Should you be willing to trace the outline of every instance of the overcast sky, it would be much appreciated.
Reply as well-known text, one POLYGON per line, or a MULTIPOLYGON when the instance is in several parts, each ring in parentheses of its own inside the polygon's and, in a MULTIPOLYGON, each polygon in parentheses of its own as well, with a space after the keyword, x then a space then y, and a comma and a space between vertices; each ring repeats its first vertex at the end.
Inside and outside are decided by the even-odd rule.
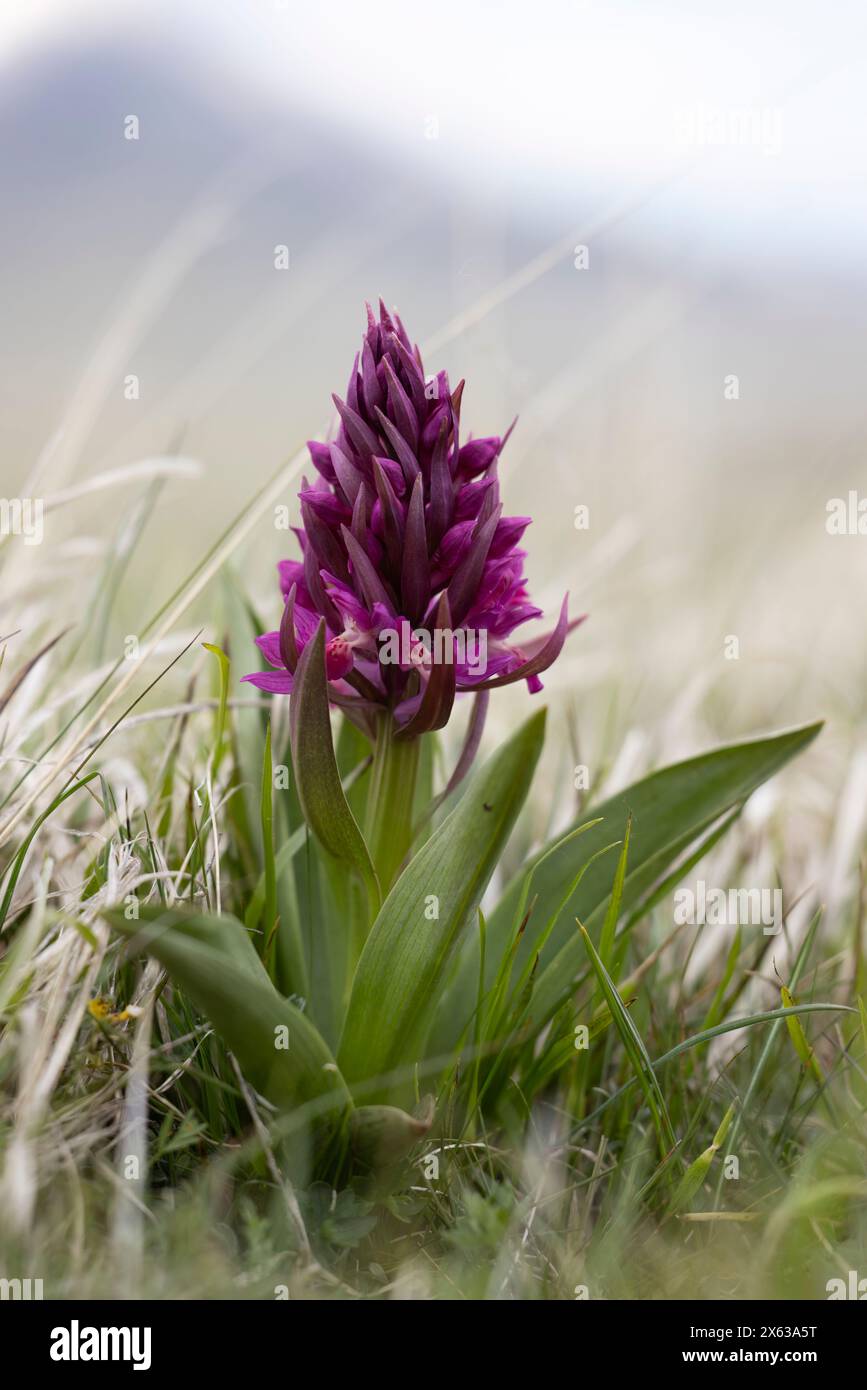
POLYGON ((429 161, 448 177, 495 189, 516 181, 542 201, 573 181, 634 188, 636 181, 673 180, 676 214, 706 228, 718 223, 720 239, 745 248, 759 226, 772 242, 777 231, 796 252, 860 256, 867 222, 867 9, 859 0, 774 0, 713 3, 553 0, 493 0, 489 3, 441 0, 434 6, 407 5, 404 0, 330 0, 326 5, 284 0, 5 0, 0 10, 0 58, 21 65, 31 53, 84 41, 91 35, 127 36, 157 52, 181 49, 193 57, 192 72, 230 99, 298 108, 405 156, 429 161), (748 204, 749 222, 741 227, 737 213, 748 204))

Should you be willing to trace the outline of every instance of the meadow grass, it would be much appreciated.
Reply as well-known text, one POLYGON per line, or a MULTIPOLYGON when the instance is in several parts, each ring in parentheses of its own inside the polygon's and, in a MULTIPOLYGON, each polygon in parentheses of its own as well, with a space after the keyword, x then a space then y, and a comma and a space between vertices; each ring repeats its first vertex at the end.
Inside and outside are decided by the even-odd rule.
MULTIPOLYGON (((256 1091, 210 1021, 171 975, 109 930, 107 914, 176 912, 234 915, 245 923, 273 980, 282 969, 323 1000, 318 1021, 332 1048, 342 1028, 360 893, 322 864, 289 784, 275 791, 274 768, 291 768, 286 704, 239 695, 237 657, 258 625, 249 597, 225 565, 224 541, 148 627, 137 662, 93 660, 99 607, 23 673, 13 637, 4 644, 3 856, 0 1067, 1 1269, 6 1277, 43 1277, 48 1297, 577 1298, 825 1298, 828 1280, 865 1267, 865 1036, 862 896, 857 885, 826 910, 787 841, 786 810, 758 823, 735 806, 625 910, 630 826, 596 818, 606 778, 582 801, 583 832, 569 837, 583 876, 591 863, 608 885, 589 933, 572 920, 581 962, 541 1026, 532 1013, 549 959, 538 849, 544 841, 545 791, 535 789, 509 841, 499 881, 516 883, 506 935, 490 931, 497 896, 486 898, 469 927, 479 950, 478 991, 468 1010, 448 992, 423 1061, 391 1077, 418 1128, 392 1150, 387 1132, 348 1169, 312 1159, 304 1138, 329 1096, 282 1110, 256 1091), (782 934, 673 924, 671 897, 677 878, 698 869, 713 883, 755 883, 774 873, 788 890, 782 934), (214 605, 208 650, 197 633, 172 633, 190 600, 203 592, 214 605), (591 1045, 575 1046, 583 1023, 591 1045)), ((345 730, 337 744, 346 798, 360 807, 371 775, 363 750, 345 730)), ((454 749, 429 758, 427 793, 443 788, 454 749)), ((441 823, 460 791, 418 831, 421 845, 441 823)))
MULTIPOLYGON (((566 654, 552 674, 545 752, 487 894, 466 925, 472 970, 444 995, 427 1047, 376 1085, 399 1091, 409 1131, 364 1130, 352 1161, 310 1154, 309 1133, 335 1106, 329 1094, 284 1107, 262 1095, 190 992, 145 951, 139 924, 167 912, 211 923, 222 913, 243 922, 270 979, 315 1015, 328 1048, 337 1048, 365 924, 362 888, 324 861, 301 816, 292 780, 287 702, 256 697, 237 681, 251 667, 258 598, 230 567, 301 471, 300 453, 278 470, 166 600, 150 602, 128 582, 164 487, 191 465, 171 458, 110 473, 55 495, 58 510, 108 489, 137 489, 114 533, 89 554, 68 545, 46 559, 3 539, 0 712, 0 1277, 43 1278, 47 1297, 522 1299, 825 1298, 829 1279, 867 1274, 864 1101, 867 1096, 863 932, 864 761, 856 746, 858 710, 841 694, 839 723, 855 725, 852 743, 824 735, 765 792, 723 803, 633 892, 629 804, 603 815, 630 781, 720 740, 727 691, 683 660, 638 734, 629 716, 636 690, 615 632, 604 632, 582 669, 566 654), (786 907, 782 934, 677 924, 671 894, 697 873, 716 885, 782 885, 786 907), (545 888, 550 844, 576 857, 564 891, 545 888), (563 794, 562 768, 583 762, 594 769, 590 790, 563 794), (576 922, 573 907, 593 882, 593 913, 576 922), (554 968, 565 939, 569 971, 554 968)), ((460 733, 427 743, 414 813, 417 850, 439 829, 467 787, 438 804, 459 754, 460 733)), ((450 341, 554 265, 571 236, 447 326, 434 345, 450 341)), ((371 774, 367 751, 335 720, 339 768, 345 798, 362 823, 371 774)), ((622 588, 622 534, 584 560, 587 586, 622 588)), ((758 678, 738 695, 750 728, 764 728, 780 703, 775 684, 758 678)), ((512 695, 489 723, 483 754, 503 745, 521 705, 512 695)), ((708 620, 681 592, 684 651, 708 620)), ((74 452, 87 423, 78 421, 62 448, 74 452)), ((355 1036, 368 1043, 363 1012, 355 1036)))

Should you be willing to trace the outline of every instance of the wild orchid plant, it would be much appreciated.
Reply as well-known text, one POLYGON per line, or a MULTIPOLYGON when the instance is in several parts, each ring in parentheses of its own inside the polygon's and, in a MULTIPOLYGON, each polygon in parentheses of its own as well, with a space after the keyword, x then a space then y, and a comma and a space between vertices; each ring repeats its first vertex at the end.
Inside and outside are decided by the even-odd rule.
MULTIPOLYGON (((566 597, 553 632, 521 649, 508 641, 517 628, 543 615, 528 597, 519 542, 531 518, 503 516, 496 468, 508 435, 459 441, 463 380, 452 392, 446 371, 428 377, 400 319, 381 304, 379 322, 367 305, 368 329, 350 375, 345 401, 333 396, 341 427, 334 442, 307 444, 318 476, 314 486, 305 481, 300 495, 302 527, 297 533, 303 558, 279 563, 284 605, 280 628, 257 640, 273 670, 244 677, 263 690, 286 694, 305 678, 308 646, 322 629, 329 700, 365 733, 375 748, 368 845, 382 890, 388 890, 409 846, 420 737, 447 724, 457 692, 483 693, 524 679, 531 693, 543 688, 538 676, 557 659, 569 629, 566 597)), ((467 772, 481 735, 486 700, 481 698, 457 781, 467 772)), ((315 799, 308 815, 327 843, 327 827, 316 824, 315 799)))
MULTIPOLYGON (((565 1077, 570 1114, 581 1123, 601 1078, 602 1050, 576 1050, 576 1038, 619 1035, 640 1100, 654 1123, 664 1164, 679 1148, 660 1087, 627 1007, 643 976, 630 962, 630 934, 643 917, 721 836, 753 790, 815 736, 817 725, 724 748, 656 773, 590 810, 582 808, 570 829, 522 864, 487 919, 479 907, 524 802, 543 743, 546 711, 539 709, 464 783, 479 748, 489 691, 522 680, 534 694, 570 632, 566 601, 550 634, 515 645, 515 631, 542 615, 527 594, 520 541, 530 518, 502 516, 497 469, 506 437, 461 438, 462 381, 453 391, 444 371, 429 377, 398 316, 382 309, 372 314, 343 399, 334 397, 340 424, 333 441, 308 445, 317 476, 301 490, 300 558, 279 564, 283 601, 279 627, 257 640, 270 668, 244 677, 262 690, 288 696, 292 783, 275 813, 270 727, 266 736, 256 888, 232 892, 239 917, 143 907, 140 922, 110 914, 116 928, 155 955, 214 1026, 254 1088, 282 1114, 299 1168, 336 1182, 399 1162, 437 1121, 458 1129, 505 1120, 517 1097, 524 1108, 565 1077), (463 750, 438 796, 432 778, 434 745, 460 694, 473 700, 463 750)), ((695 1045, 729 1025, 711 1018, 695 1045)))

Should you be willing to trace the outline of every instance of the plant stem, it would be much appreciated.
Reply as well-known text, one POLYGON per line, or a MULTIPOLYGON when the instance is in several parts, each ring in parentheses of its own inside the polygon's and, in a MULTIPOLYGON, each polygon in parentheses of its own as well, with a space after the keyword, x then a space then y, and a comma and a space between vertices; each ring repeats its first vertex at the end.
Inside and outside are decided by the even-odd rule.
POLYGON ((374 753, 367 807, 366 838, 369 850, 380 881, 383 897, 388 892, 397 877, 411 844, 413 825, 413 808, 419 760, 420 739, 395 740, 391 714, 380 715, 374 753))

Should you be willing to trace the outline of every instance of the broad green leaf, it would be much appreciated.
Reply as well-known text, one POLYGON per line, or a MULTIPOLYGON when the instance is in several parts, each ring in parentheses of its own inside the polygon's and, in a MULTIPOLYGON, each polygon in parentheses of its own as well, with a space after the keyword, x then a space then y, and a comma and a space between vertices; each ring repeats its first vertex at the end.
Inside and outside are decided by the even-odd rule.
MULTIPOLYGON (((621 900, 621 912, 631 912, 703 832, 739 804, 817 736, 822 723, 814 723, 790 731, 720 748, 656 772, 601 804, 592 806, 577 819, 575 825, 600 817, 602 822, 574 845, 567 841, 541 865, 547 846, 512 881, 488 922, 487 961, 491 979, 508 945, 510 931, 525 876, 536 864, 533 886, 537 899, 535 911, 542 920, 555 910, 577 869, 577 855, 583 860, 620 833, 630 813, 632 817, 628 867, 621 900)), ((547 965, 536 979, 532 1016, 539 1027, 552 1016, 568 994, 585 957, 572 921, 576 916, 593 932, 603 916, 611 891, 610 867, 603 858, 595 862, 561 912, 546 953, 547 965)), ((468 951, 454 989, 445 1001, 438 1043, 445 1046, 457 1036, 472 1012, 477 989, 478 963, 476 951, 468 951)))
MULTIPOLYGON (((535 882, 535 878, 541 867, 554 852, 600 823, 598 819, 593 819, 572 830, 543 853, 524 877, 522 888, 514 918, 512 931, 517 935, 523 925, 531 890, 535 882)), ((534 943, 534 955, 540 952, 556 922, 559 913, 556 909, 544 933, 537 937, 534 943)), ((589 862, 584 862, 564 895, 568 901, 589 866, 589 862)), ((614 846, 606 846, 603 853, 614 846)), ((561 899, 560 908, 564 905, 561 899)))
POLYGON ((372 743, 344 714, 339 714, 337 721, 337 736, 335 742, 335 751, 338 767, 347 801, 358 824, 364 824, 370 780, 370 771, 372 760, 372 743))
MULTIPOLYGON (((347 874, 345 868, 323 852, 319 856, 320 898, 328 931, 320 930, 313 944, 320 967, 320 977, 323 989, 327 986, 331 1003, 330 1014, 335 1047, 343 1024, 353 975, 372 920, 365 888, 357 875, 347 874)), ((368 798, 372 777, 373 747, 370 739, 341 713, 337 720, 335 747, 338 768, 349 807, 358 825, 363 828, 366 823, 368 798)))
MULTIPOLYGON (((508 1003, 515 1003, 521 996, 529 984, 535 957, 541 951, 554 924, 553 918, 537 939, 534 952, 527 963, 511 1000, 506 1000, 511 983, 515 958, 528 916, 527 905, 533 878, 532 870, 526 877, 512 929, 513 937, 509 950, 504 953, 490 996, 482 1012, 483 1036, 487 1038, 497 1037, 501 1027, 505 1027, 505 1017, 508 1013, 508 1003)), ((571 832, 569 838, 582 834, 595 822, 571 832)), ((484 969, 480 973, 480 984, 484 983, 484 969)), ((583 874, 587 867, 586 863, 579 872, 583 874)))
MULTIPOLYGON (((520 978, 507 999, 504 994, 511 981, 512 966, 526 909, 526 893, 521 899, 519 919, 515 928, 515 941, 504 959, 493 992, 493 1000, 486 1010, 480 994, 476 1017, 484 1024, 483 1037, 485 1041, 497 1041, 497 1053, 491 1065, 479 1098, 494 1094, 497 1085, 508 1080, 515 1060, 515 1051, 509 1044, 512 1039, 520 1049, 525 1021, 531 1012, 534 966, 555 923, 559 908, 552 915, 536 939, 533 952, 528 958, 520 978)), ((581 868, 567 891, 567 897, 571 896, 589 866, 588 861, 581 868)), ((483 1036, 476 1036, 476 1070, 480 1070, 481 1057, 478 1049, 483 1036)), ((597 822, 592 821, 571 833, 570 838, 580 835, 597 822)), ((485 973, 484 960, 480 960, 479 980, 481 989, 485 973)), ((614 845, 597 851, 597 855, 607 853, 614 845)), ((532 882, 532 875, 527 875, 527 886, 532 882)), ((570 1035, 569 1046, 571 1055, 572 1041, 570 1035)))
MULTIPOLYGON (((303 820, 288 836, 274 856, 274 873, 279 916, 279 927, 276 943, 278 963, 283 966, 275 980, 282 994, 301 994, 307 997, 306 966, 302 936, 299 929, 299 898, 308 899, 305 853, 311 844, 310 832, 303 820), (299 948, 302 955, 300 962, 305 968, 299 973, 297 955, 299 948)), ((260 925, 268 889, 267 865, 251 895, 245 914, 246 931, 256 931, 260 925)), ((363 784, 370 762, 370 753, 342 776, 342 786, 351 807, 358 783, 363 784)), ((356 886, 341 867, 329 860, 328 865, 335 883, 340 885, 339 910, 343 910, 343 903, 351 901, 349 889, 356 886)), ((329 939, 320 942, 323 950, 343 943, 332 939, 336 933, 321 934, 329 939)), ((358 884, 358 894, 364 899, 364 890, 358 884)), ((369 750, 370 746, 358 733, 358 737, 369 750)))
MULTIPOLYGON (((400 1067, 411 1067, 417 1060, 458 941, 475 913, 526 795, 543 742, 545 710, 535 715, 474 775, 458 805, 412 859, 387 898, 365 944, 354 981, 346 1023, 338 1055, 348 1081, 357 1082, 380 1077, 400 1067)), ((372 1102, 389 1098, 388 1084, 381 1084, 362 1097, 372 1102)))
POLYGON ((113 909, 104 913, 107 922, 137 948, 154 956, 213 1025, 256 1090, 278 1107, 289 1107, 333 1092, 336 1111, 343 1112, 350 1100, 333 1057, 314 1025, 293 1005, 282 998, 272 984, 242 923, 229 915, 205 915, 151 907, 141 909, 140 920, 127 920, 122 910, 113 909))
POLYGON ((298 792, 306 820, 324 847, 335 859, 354 868, 365 883, 372 909, 376 910, 380 902, 379 886, 366 844, 343 791, 332 739, 325 661, 325 627, 323 621, 301 655, 295 672, 293 693, 290 697, 292 755, 298 792))
MULTIPOLYGON (((569 885, 563 897, 534 941, 532 954, 528 958, 516 989, 516 998, 527 992, 532 993, 532 977, 536 960, 543 950, 555 926, 561 910, 572 896, 592 863, 598 858, 607 854, 618 845, 616 841, 597 850, 588 860, 583 863, 569 885)), ((570 838, 582 834, 598 822, 592 821, 572 833, 570 838)))

